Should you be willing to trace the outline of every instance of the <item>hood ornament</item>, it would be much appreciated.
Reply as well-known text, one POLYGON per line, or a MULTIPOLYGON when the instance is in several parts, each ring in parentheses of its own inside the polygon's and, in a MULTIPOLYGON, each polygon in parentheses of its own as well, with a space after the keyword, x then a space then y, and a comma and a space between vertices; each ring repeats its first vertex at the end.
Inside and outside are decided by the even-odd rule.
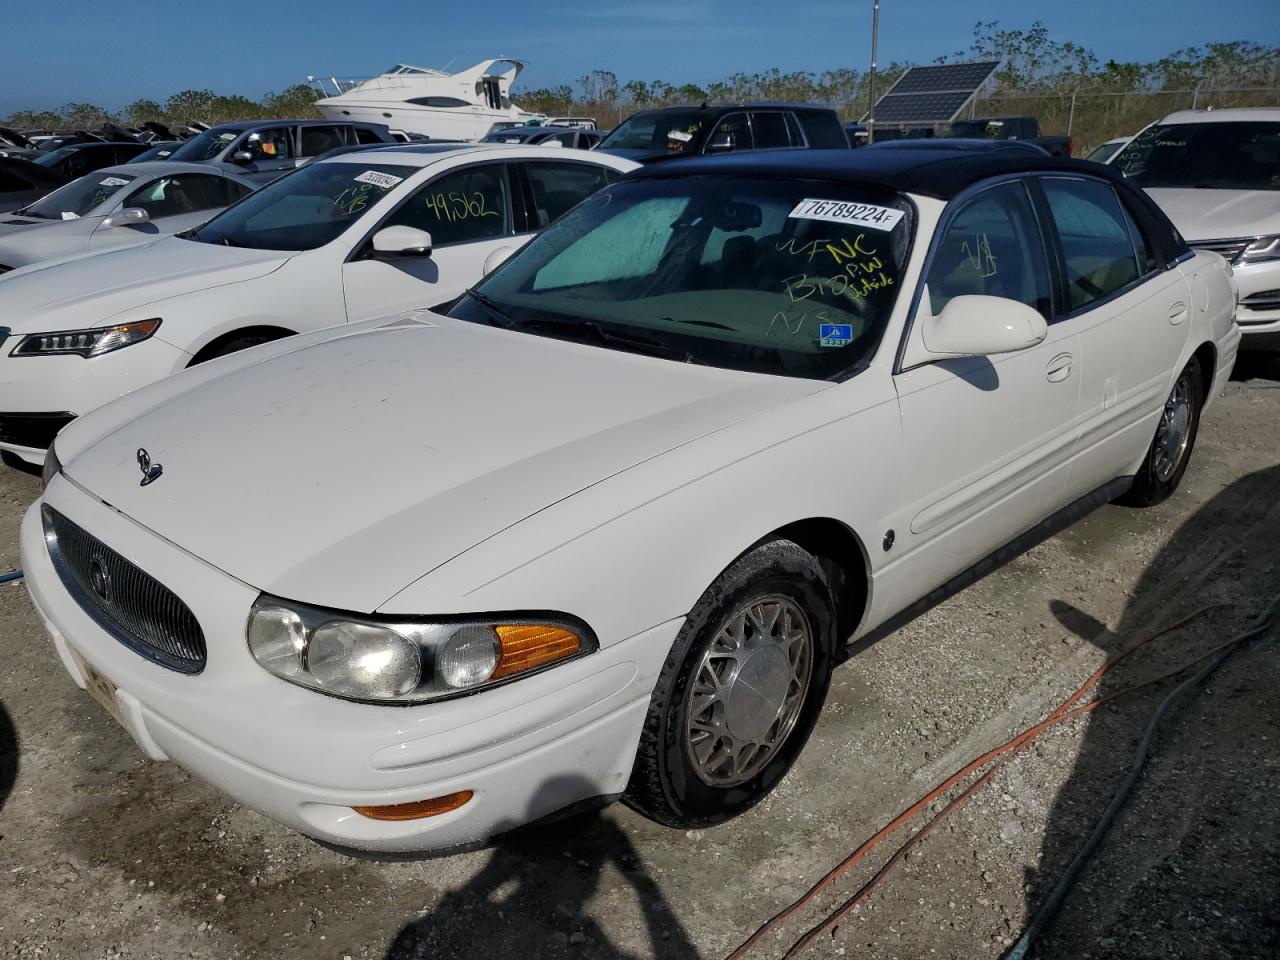
POLYGON ((143 475, 139 485, 145 487, 161 476, 163 472, 162 464, 152 462, 148 451, 144 448, 139 448, 136 455, 138 463, 143 475))

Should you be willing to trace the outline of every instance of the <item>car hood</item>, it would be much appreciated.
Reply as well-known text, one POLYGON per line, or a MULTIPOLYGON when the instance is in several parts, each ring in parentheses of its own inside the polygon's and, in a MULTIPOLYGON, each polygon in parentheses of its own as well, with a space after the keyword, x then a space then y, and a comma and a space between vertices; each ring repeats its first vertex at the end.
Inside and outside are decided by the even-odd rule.
POLYGON ((1147 191, 1188 241, 1235 238, 1280 232, 1280 190, 1242 190, 1183 188, 1152 188, 1147 191))
POLYGON ((17 236, 30 236, 37 231, 41 233, 74 230, 78 232, 89 232, 100 223, 101 218, 73 218, 65 220, 31 217, 15 212, 0 214, 0 240, 17 236))
POLYGON ((82 218, 67 220, 46 220, 24 219, 0 216, 0 262, 11 267, 19 267, 50 259, 88 250, 91 236, 102 221, 102 217, 82 218))
POLYGON ((71 456, 66 475, 102 500, 187 551, 259 590, 299 601, 369 612, 436 567, 515 523, 623 470, 778 404, 831 387, 829 383, 722 370, 602 349, 422 314, 336 337, 242 366, 162 401, 71 456), (164 472, 142 487, 138 457, 141 449, 164 472))
POLYGON ((5 275, 0 283, 0 313, 15 334, 57 329, 72 329, 100 325, 125 311, 159 301, 221 285, 249 280, 273 271, 289 259, 292 253, 225 247, 169 237, 142 246, 78 256, 62 261, 37 263, 5 275))

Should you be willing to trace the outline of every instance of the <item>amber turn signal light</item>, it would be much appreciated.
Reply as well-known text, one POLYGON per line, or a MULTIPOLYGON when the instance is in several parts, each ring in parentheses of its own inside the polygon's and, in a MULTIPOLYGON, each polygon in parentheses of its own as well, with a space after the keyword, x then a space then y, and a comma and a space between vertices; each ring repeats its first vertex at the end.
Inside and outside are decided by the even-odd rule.
POLYGON ((403 821, 427 818, 440 815, 462 807, 473 797, 473 790, 464 790, 445 796, 401 804, 385 805, 356 806, 352 808, 361 815, 371 819, 389 821, 403 821))
POLYGON ((577 654, 581 649, 581 640, 578 635, 562 627, 544 624, 500 625, 495 628, 500 643, 500 654, 497 666, 491 675, 490 680, 528 671, 577 654))

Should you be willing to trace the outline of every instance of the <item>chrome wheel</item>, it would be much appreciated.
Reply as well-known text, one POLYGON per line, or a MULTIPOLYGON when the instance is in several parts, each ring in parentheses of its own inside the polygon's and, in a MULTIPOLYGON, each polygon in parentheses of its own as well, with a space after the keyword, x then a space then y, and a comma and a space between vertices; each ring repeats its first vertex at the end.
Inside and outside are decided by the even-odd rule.
POLYGON ((714 637, 693 674, 686 724, 686 746, 693 768, 702 782, 715 787, 731 787, 752 778, 776 755, 795 726, 810 683, 815 642, 809 618, 796 602, 779 594, 753 598, 730 614, 714 637))
POLYGON ((1174 474, 1185 456, 1190 440, 1192 417, 1192 385, 1189 377, 1185 372, 1177 381, 1165 405, 1153 444, 1152 453, 1152 466, 1155 476, 1162 483, 1167 482, 1174 474))

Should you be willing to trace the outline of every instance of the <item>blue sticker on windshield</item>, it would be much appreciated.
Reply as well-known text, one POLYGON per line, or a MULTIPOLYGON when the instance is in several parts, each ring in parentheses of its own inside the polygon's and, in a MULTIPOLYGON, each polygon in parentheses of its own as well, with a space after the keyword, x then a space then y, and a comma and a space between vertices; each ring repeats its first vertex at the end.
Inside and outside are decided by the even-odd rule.
POLYGON ((853 340, 852 324, 841 324, 821 323, 819 329, 819 346, 824 347, 844 347, 853 340))

